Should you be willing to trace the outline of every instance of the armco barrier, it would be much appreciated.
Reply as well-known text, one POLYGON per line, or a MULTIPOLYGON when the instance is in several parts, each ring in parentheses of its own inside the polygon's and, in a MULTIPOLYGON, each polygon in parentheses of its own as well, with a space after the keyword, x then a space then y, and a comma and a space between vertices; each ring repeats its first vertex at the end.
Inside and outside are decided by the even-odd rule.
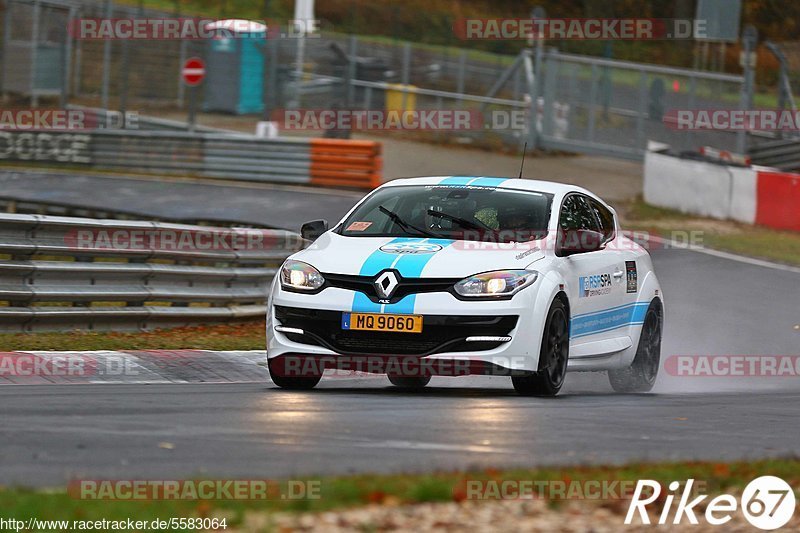
POLYGON ((791 174, 758 167, 738 167, 651 151, 645 155, 644 174, 644 200, 649 204, 678 210, 684 213, 720 219, 729 219, 781 229, 800 231, 800 174, 791 174))
POLYGON ((232 319, 264 316, 269 284, 283 260, 306 244, 298 235, 287 231, 196 226, 156 222, 105 220, 52 216, 0 214, 0 331, 21 331, 79 329, 135 329, 227 321, 232 319))
POLYGON ((244 134, 194 133, 172 131, 99 130, 80 132, 26 131, 0 131, 0 161, 21 161, 32 164, 84 166, 102 170, 121 170, 160 174, 179 174, 214 178, 347 187, 372 189, 381 183, 381 143, 371 141, 296 138, 266 139, 244 134))

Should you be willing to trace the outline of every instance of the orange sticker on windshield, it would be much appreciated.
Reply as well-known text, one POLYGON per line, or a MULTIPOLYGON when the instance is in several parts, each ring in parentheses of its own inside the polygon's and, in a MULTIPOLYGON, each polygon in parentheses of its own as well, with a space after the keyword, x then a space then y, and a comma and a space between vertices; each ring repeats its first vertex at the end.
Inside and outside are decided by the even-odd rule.
POLYGON ((368 227, 372 225, 372 222, 358 221, 350 224, 346 229, 346 231, 365 231, 368 227))

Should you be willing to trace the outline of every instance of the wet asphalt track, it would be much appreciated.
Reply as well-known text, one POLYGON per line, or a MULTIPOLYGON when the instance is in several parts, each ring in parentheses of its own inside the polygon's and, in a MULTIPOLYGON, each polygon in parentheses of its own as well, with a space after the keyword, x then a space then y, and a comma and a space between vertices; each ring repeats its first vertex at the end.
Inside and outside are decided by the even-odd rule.
MULTIPOLYGON (((0 386, 0 484, 57 485, 71 478, 267 477, 377 471, 421 471, 489 466, 604 463, 699 459, 724 460, 800 454, 800 378, 699 378, 667 376, 663 371, 654 393, 643 395, 613 395, 604 375, 570 374, 561 396, 551 400, 517 397, 506 378, 434 378, 430 388, 418 394, 393 390, 385 378, 327 379, 314 391, 302 393, 282 391, 267 383, 152 385, 0 386)), ((686 250, 660 250, 652 252, 666 297, 667 314, 662 355, 800 355, 800 277, 800 273, 763 267, 686 250)), ((326 207, 334 215, 353 199, 347 198, 340 206, 326 207)), ((307 219, 308 210, 293 215, 307 219)))

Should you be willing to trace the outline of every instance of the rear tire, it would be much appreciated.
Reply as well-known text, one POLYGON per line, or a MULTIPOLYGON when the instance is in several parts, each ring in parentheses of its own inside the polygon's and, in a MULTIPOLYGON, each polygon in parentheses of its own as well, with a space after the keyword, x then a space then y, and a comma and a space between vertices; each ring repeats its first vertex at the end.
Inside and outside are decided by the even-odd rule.
POLYGON ((569 327, 566 308, 562 300, 556 299, 551 305, 544 326, 539 361, 538 371, 522 376, 512 376, 512 383, 516 391, 522 395, 551 397, 557 395, 563 385, 566 374, 569 354, 569 327))
POLYGON ((657 301, 650 304, 646 314, 635 356, 631 366, 618 370, 609 370, 608 375, 611 386, 617 392, 623 393, 648 392, 653 388, 659 371, 662 330, 662 323, 660 307, 657 301))
POLYGON ((312 389, 318 384, 321 379, 322 375, 302 376, 289 376, 281 375, 278 368, 279 364, 275 359, 268 359, 268 369, 272 380, 274 384, 281 388, 289 390, 308 390, 312 389))
POLYGON ((424 388, 431 380, 431 376, 419 377, 408 377, 387 375, 388 378, 393 385, 398 388, 411 390, 424 388))

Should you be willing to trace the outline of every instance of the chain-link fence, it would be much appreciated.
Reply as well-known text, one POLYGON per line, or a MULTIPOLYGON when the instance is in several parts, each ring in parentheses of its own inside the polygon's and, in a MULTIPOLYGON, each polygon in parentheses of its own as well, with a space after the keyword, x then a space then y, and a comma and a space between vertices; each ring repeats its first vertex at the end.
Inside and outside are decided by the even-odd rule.
MULTIPOLYGON (((487 116, 481 127, 459 132, 437 131, 413 132, 418 138, 445 138, 516 150, 523 145, 640 158, 649 139, 664 142, 682 151, 708 145, 727 150, 741 149, 743 134, 714 131, 679 131, 669 120, 670 109, 738 109, 751 99, 741 97, 746 88, 742 76, 666 67, 563 53, 553 48, 523 51, 519 56, 495 54, 481 50, 404 42, 387 37, 351 36, 322 29, 322 33, 303 38, 272 38, 280 35, 271 32, 258 50, 263 66, 263 79, 248 82, 261 83, 264 112, 246 111, 267 118, 275 109, 370 109, 463 110, 487 116), (498 125, 491 115, 513 117, 498 125)), ((186 109, 189 100, 180 76, 180 66, 187 57, 210 57, 214 40, 89 40, 73 38, 66 29, 70 19, 180 18, 181 13, 144 10, 100 0, 5 0, 2 13, 3 43, 2 93, 36 97, 60 94, 64 104, 89 104, 115 109, 155 108, 186 109), (35 68, 40 74, 32 77, 25 69, 35 68), (43 90, 45 77, 54 89, 43 90)), ((201 106, 207 102, 210 73, 204 89, 201 85, 197 96, 201 106)), ((227 92, 234 96, 241 93, 241 85, 227 92)))
POLYGON ((545 56, 543 92, 547 110, 541 137, 546 146, 583 152, 609 153, 636 158, 641 157, 649 140, 666 143, 678 150, 693 150, 706 145, 733 152, 737 147, 737 133, 727 131, 679 129, 674 110, 693 110, 738 109, 741 103, 743 78, 739 76, 577 56, 550 51, 545 56))

